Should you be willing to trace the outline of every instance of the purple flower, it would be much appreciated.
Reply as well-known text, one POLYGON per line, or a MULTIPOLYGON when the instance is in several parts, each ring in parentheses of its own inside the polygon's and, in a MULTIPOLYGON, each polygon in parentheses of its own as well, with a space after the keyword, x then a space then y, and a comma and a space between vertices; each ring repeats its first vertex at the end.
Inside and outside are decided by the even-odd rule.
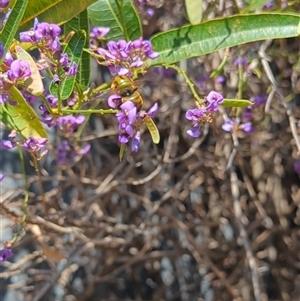
POLYGON ((299 176, 300 174, 300 160, 296 160, 294 163, 294 170, 299 176))
POLYGON ((231 119, 227 119, 222 126, 222 129, 227 132, 232 132, 235 124, 237 124, 231 119))
POLYGON ((145 15, 148 19, 149 19, 153 17, 155 12, 154 9, 150 8, 148 8, 147 10, 146 8, 145 15))
POLYGON ((127 101, 120 106, 121 111, 116 114, 116 117, 118 121, 119 125, 119 143, 124 144, 126 144, 129 140, 134 134, 134 129, 133 125, 137 118, 137 109, 134 104, 134 103, 130 101, 127 101))
POLYGON ((57 162, 60 164, 67 164, 69 160, 69 156, 68 155, 71 150, 71 148, 68 142, 69 141, 64 140, 61 145, 57 146, 56 150, 57 154, 57 162))
POLYGON ((97 26, 99 27, 95 27, 91 30, 90 34, 91 42, 94 41, 98 40, 99 38, 99 40, 103 38, 107 35, 110 30, 110 28, 108 27, 97 26))
POLYGON ((47 144, 48 140, 45 138, 37 138, 29 137, 23 144, 23 148, 31 152, 40 152, 45 145, 47 144))
POLYGON ((109 107, 113 108, 114 109, 118 108, 122 103, 122 98, 121 96, 116 94, 111 94, 113 95, 110 95, 108 99, 108 103, 109 107))
POLYGON ((207 96, 205 100, 210 104, 206 107, 206 110, 212 112, 216 112, 218 111, 218 107, 224 100, 223 96, 221 94, 214 91, 211 91, 207 96))
POLYGON ((215 83, 220 84, 224 84, 226 81, 226 79, 224 75, 220 75, 215 78, 215 83))
POLYGON ((136 121, 137 113, 137 109, 134 104, 134 103, 130 101, 127 101, 120 106, 121 111, 120 112, 116 114, 117 119, 119 123, 120 124, 121 124, 125 123, 130 125, 134 123, 136 121))
POLYGON ((199 124, 196 124, 190 128, 187 132, 187 133, 190 137, 195 138, 199 137, 201 133, 200 129, 199 124))
POLYGON ((78 66, 77 63, 73 62, 68 72, 67 73, 68 76, 74 76, 76 75, 78 70, 78 66))
POLYGON ((61 29, 58 25, 54 24, 50 24, 46 22, 38 23, 37 19, 35 24, 36 28, 36 32, 37 30, 43 37, 50 38, 53 40, 61 34, 61 29))
POLYGON ((33 44, 39 44, 39 46, 44 47, 52 51, 53 52, 60 50, 61 46, 60 42, 59 41, 59 35, 61 34, 61 30, 59 26, 55 24, 50 24, 46 22, 39 23, 37 19, 38 18, 35 18, 34 25, 33 29, 23 32, 20 33, 20 40, 23 42, 29 42, 33 44))
POLYGON ((47 45, 52 52, 55 52, 60 50, 61 48, 61 44, 58 37, 55 37, 53 41, 47 43, 47 45))
POLYGON ((251 121, 253 117, 253 110, 252 106, 249 106, 245 108, 242 113, 242 117, 243 121, 251 121))
POLYGON ((16 145, 14 141, 12 140, 2 140, 0 145, 2 149, 6 149, 6 150, 14 148, 16 145))
POLYGON ((268 9, 269 9, 275 6, 275 5, 274 1, 271 1, 267 3, 262 7, 268 9))
POLYGON ((2 9, 6 8, 9 4, 10 0, 0 0, 0 8, 2 9))
POLYGON ((190 121, 196 122, 187 132, 188 135, 194 138, 199 137, 201 132, 200 129, 200 125, 204 123, 207 123, 212 121, 212 117, 211 117, 213 113, 218 111, 219 106, 224 100, 223 96, 215 91, 211 91, 205 98, 204 103, 203 102, 201 109, 199 103, 197 108, 187 110, 186 115, 186 119, 190 121))
POLYGON ((240 130, 245 131, 243 132, 248 133, 252 131, 252 124, 251 122, 247 122, 242 124, 240 124, 241 120, 239 118, 233 119, 228 118, 224 123, 222 126, 222 129, 227 132, 234 132, 240 130))
POLYGON ((260 94, 255 96, 254 99, 254 105, 256 106, 265 105, 267 101, 268 96, 266 95, 268 94, 263 93, 265 94, 260 94))
POLYGON ((135 135, 133 137, 131 147, 131 151, 134 152, 138 152, 141 140, 141 132, 139 131, 137 131, 135 135))
POLYGON ((12 81, 17 80, 21 80, 27 77, 31 76, 31 71, 29 65, 27 61, 20 59, 22 60, 17 60, 13 61, 8 72, 8 76, 12 81))
POLYGON ((1 105, 5 104, 8 100, 8 94, 4 93, 1 93, 0 96, 0 105, 1 105))
POLYGON ((158 111, 158 104, 156 103, 148 110, 147 114, 150 118, 154 118, 156 115, 158 111))
POLYGON ((7 51, 6 55, 5 53, 4 64, 8 67, 10 67, 12 63, 14 60, 14 59, 10 51, 7 51))
POLYGON ((150 41, 144 40, 141 38, 136 40, 128 42, 128 43, 124 40, 120 40, 117 42, 111 41, 107 44, 108 50, 101 48, 96 49, 100 55, 104 57, 105 61, 103 64, 107 66, 112 74, 125 75, 130 76, 133 69, 142 67, 147 58, 153 59, 157 57, 159 54, 153 51, 150 41))
POLYGON ((77 127, 83 123, 84 123, 85 119, 85 116, 81 115, 76 116, 72 115, 65 115, 67 116, 58 117, 56 121, 58 126, 63 130, 67 131, 68 132, 74 132, 77 127))
POLYGON ((0 42, 0 59, 3 57, 4 53, 4 47, 2 42, 0 42))
POLYGON ((12 249, 10 248, 4 248, 6 249, 1 249, 0 252, 0 262, 2 262, 12 257, 13 255, 12 249))
POLYGON ((239 66, 247 67, 247 58, 243 57, 239 57, 235 59, 234 62, 234 66, 238 67, 239 66))
POLYGON ((6 176, 0 173, 0 182, 2 182, 5 177, 6 176))
POLYGON ((67 53, 63 53, 60 55, 60 59, 59 62, 62 67, 68 68, 69 65, 71 61, 70 60, 67 53))
POLYGON ((205 116, 206 110, 204 109, 194 108, 196 109, 189 109, 186 113, 186 119, 192 121, 197 121, 203 117, 205 116))

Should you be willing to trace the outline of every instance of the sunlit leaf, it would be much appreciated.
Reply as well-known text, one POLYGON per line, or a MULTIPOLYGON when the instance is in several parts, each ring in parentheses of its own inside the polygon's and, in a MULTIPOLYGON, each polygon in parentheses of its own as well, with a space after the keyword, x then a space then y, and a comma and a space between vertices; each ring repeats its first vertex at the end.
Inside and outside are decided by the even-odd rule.
POLYGON ((145 123, 151 135, 151 136, 153 143, 158 144, 160 140, 160 135, 158 130, 152 118, 148 117, 146 118, 145 119, 145 123))
MULTIPOLYGON (((33 21, 35 17, 38 17, 39 21, 44 21, 49 23, 53 23, 61 25, 76 16, 90 5, 97 1, 97 0, 42 0, 29 0, 27 8, 20 24, 24 29, 28 29, 33 27, 33 21)), ((11 3, 13 4, 21 0, 12 0, 11 3)))
POLYGON ((158 58, 150 62, 151 66, 161 63, 172 64, 181 60, 193 57, 204 55, 225 48, 256 41, 268 39, 273 39, 295 37, 300 34, 300 15, 282 14, 277 13, 273 14, 264 14, 242 15, 213 20, 205 22, 199 25, 192 26, 187 26, 162 33, 155 36, 151 39, 154 50, 161 54, 158 58))
POLYGON ((30 137, 39 138, 47 138, 47 134, 40 120, 36 113, 30 105, 26 101, 20 91, 14 86, 12 86, 9 91, 9 99, 13 101, 16 105, 12 105, 7 102, 5 105, 0 105, 0 120, 8 127, 13 130, 15 130, 22 136, 26 139, 30 137))
MULTIPOLYGON (((0 40, 3 44, 5 52, 6 53, 9 48, 10 47, 18 29, 18 27, 21 21, 25 11, 28 1, 29 0, 18 0, 16 4, 13 7, 11 12, 0 34, 0 40)), ((5 58, 3 57, 1 58, 0 59, 0 64, 3 60, 5 58)))
POLYGON ((195 25, 200 23, 202 19, 202 0, 185 0, 185 3, 188 19, 190 23, 190 24, 195 25))
POLYGON ((222 106, 227 107, 246 107, 250 106, 254 104, 252 101, 243 99, 224 99, 222 106))
POLYGON ((16 54, 18 59, 22 59, 27 61, 30 67, 31 71, 31 75, 27 80, 26 78, 25 84, 27 91, 36 96, 38 96, 42 94, 44 90, 43 82, 42 81, 41 76, 38 69, 36 64, 31 55, 27 53, 24 49, 19 46, 15 46, 15 48, 16 54))
MULTIPOLYGON (((89 34, 90 30, 89 27, 89 23, 88 19, 87 10, 82 11, 80 14, 73 18, 64 25, 64 30, 65 36, 73 31, 75 32, 79 30, 84 30, 86 34, 86 42, 84 46, 84 47, 88 49, 90 45, 89 46, 90 42, 89 34)), ((85 89, 89 87, 90 82, 90 78, 91 60, 90 56, 87 52, 83 51, 82 54, 79 66, 79 71, 77 75, 77 81, 82 84, 81 85, 83 89, 85 89)))
POLYGON ((142 36, 141 24, 137 14, 133 6, 132 1, 128 0, 119 1, 111 0, 99 0, 89 7, 88 10, 89 17, 94 27, 95 26, 102 26, 109 27, 110 31, 107 36, 108 39, 116 41, 120 39, 133 40, 138 38, 142 36), (118 7, 117 3, 122 3, 122 7, 118 7))

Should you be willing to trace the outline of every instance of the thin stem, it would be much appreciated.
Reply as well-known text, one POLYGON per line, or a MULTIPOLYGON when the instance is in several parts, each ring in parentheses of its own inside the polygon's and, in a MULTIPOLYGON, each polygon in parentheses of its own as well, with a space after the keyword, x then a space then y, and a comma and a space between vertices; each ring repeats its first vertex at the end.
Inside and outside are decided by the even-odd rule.
POLYGON ((42 93, 40 96, 39 96, 44 104, 47 108, 47 109, 52 116, 53 112, 53 111, 49 104, 49 103, 46 98, 42 93))
POLYGON ((62 109, 62 113, 77 113, 89 115, 92 114, 102 114, 100 115, 109 114, 114 114, 118 113, 118 110, 110 109, 96 109, 78 110, 66 109, 62 109))
POLYGON ((189 87, 194 97, 199 103, 200 105, 204 104, 204 100, 200 98, 194 87, 195 86, 193 82, 190 80, 185 71, 184 71, 180 68, 175 65, 173 65, 163 64, 164 67, 173 69, 177 72, 182 75, 186 83, 189 87))
POLYGON ((28 177, 26 172, 24 156, 22 151, 21 147, 18 147, 18 152, 20 159, 21 163, 21 167, 24 178, 25 183, 24 184, 24 192, 25 194, 23 206, 23 216, 22 216, 20 228, 18 230, 15 234, 11 242, 13 244, 14 244, 20 235, 24 227, 27 217, 28 202, 29 198, 29 193, 28 189, 29 189, 28 177))

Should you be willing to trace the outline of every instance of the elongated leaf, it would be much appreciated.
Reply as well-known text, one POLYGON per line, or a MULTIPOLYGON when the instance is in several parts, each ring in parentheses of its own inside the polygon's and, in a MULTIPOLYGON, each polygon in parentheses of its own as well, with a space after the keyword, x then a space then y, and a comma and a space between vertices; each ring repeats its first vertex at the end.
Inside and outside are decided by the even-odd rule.
POLYGON ((300 28, 299 24, 300 20, 300 15, 280 14, 259 14, 235 16, 216 20, 208 21, 196 26, 188 26, 159 34, 151 39, 154 50, 161 54, 158 58, 150 62, 151 66, 161 63, 171 64, 191 57, 199 56, 229 47, 251 42, 267 39, 273 39, 295 37, 300 34, 300 28))
POLYGON ((195 25, 200 23, 202 19, 202 0, 185 0, 185 3, 188 19, 190 23, 190 24, 195 25))
MULTIPOLYGON (((97 0, 42 0, 29 0, 27 8, 21 23, 23 30, 33 27, 33 21, 35 17, 38 17, 39 21, 43 21, 51 23, 63 24, 77 15, 85 9, 90 5, 97 1, 97 0)), ((21 0, 11 0, 12 4, 21 0)))
POLYGON ((224 99, 222 106, 227 107, 247 107, 253 105, 254 103, 249 100, 241 99, 224 99))
POLYGON ((160 140, 160 135, 158 130, 152 118, 148 117, 146 118, 145 119, 145 123, 151 135, 151 136, 153 143, 158 144, 160 140))
MULTIPOLYGON (((14 5, 6 22, 0 34, 0 40, 3 44, 5 52, 3 53, 6 53, 10 46, 16 34, 20 23, 24 14, 28 1, 29 0, 18 0, 16 4, 14 5)), ((0 58, 0 62, 1 64, 4 58, 4 57, 0 58)))
POLYGON ((27 53, 24 49, 19 46, 15 46, 16 54, 18 59, 22 59, 27 61, 30 67, 31 71, 31 76, 27 79, 26 79, 25 83, 27 90, 27 91, 36 96, 38 96, 42 94, 44 90, 44 86, 38 69, 36 64, 30 54, 27 53))
MULTIPOLYGON (((73 31, 84 30, 86 34, 86 42, 84 46, 85 48, 89 48, 90 41, 89 34, 90 29, 89 28, 89 22, 88 17, 87 10, 85 10, 82 12, 77 16, 73 18, 64 25, 64 31, 65 35, 73 31)), ((91 61, 90 56, 87 52, 83 51, 82 54, 79 66, 79 71, 77 75, 77 80, 81 85, 84 89, 88 88, 90 83, 90 77, 91 61)))
POLYGON ((30 137, 39 138, 47 138, 47 134, 44 128, 37 115, 33 109, 26 101, 21 93, 16 87, 12 86, 9 91, 9 98, 17 104, 15 105, 10 105, 8 102, 4 105, 0 105, 0 118, 3 123, 8 127, 15 130, 22 136, 26 139, 30 137))
MULTIPOLYGON (((74 61, 77 65, 79 65, 84 45, 85 45, 86 39, 86 33, 83 31, 78 31, 72 36, 65 48, 64 53, 67 53, 69 58, 73 64, 74 61)), ((58 97, 62 100, 66 99, 72 94, 76 79, 76 76, 66 76, 62 81, 62 82, 58 84, 53 82, 50 86, 50 91, 54 96, 58 97)))
POLYGON ((133 6, 132 1, 128 0, 99 0, 89 7, 88 10, 89 17, 94 27, 95 26, 102 26, 109 27, 110 31, 107 36, 108 39, 116 41, 120 39, 133 40, 139 38, 142 34, 141 24, 137 14, 133 6), (119 9, 116 2, 124 4, 119 9))

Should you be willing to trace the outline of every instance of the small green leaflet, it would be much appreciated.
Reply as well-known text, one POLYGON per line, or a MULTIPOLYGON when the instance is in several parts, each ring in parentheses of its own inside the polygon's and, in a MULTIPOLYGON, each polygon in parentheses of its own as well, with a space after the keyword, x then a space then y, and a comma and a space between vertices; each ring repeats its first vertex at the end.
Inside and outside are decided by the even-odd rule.
POLYGON ((144 120, 147 127, 151 135, 153 143, 158 144, 160 141, 160 135, 158 130, 154 122, 151 117, 146 117, 144 120))
POLYGON ((20 91, 14 86, 12 86, 9 91, 9 99, 16 103, 16 105, 11 105, 7 102, 6 104, 0 106, 0 120, 8 127, 13 130, 16 130, 22 137, 26 139, 30 137, 39 138, 47 138, 47 134, 35 111, 33 109, 26 101, 20 91))
MULTIPOLYGON (((75 63, 79 66, 82 53, 86 40, 86 36, 85 31, 81 30, 76 32, 75 32, 69 41, 65 48, 64 53, 67 53, 72 65, 75 61, 75 63)), ((52 82, 49 89, 52 94, 57 97, 61 100, 65 100, 72 94, 76 79, 76 76, 68 76, 66 75, 64 79, 58 84, 52 82)), ((62 67, 59 72, 59 76, 65 73, 62 67)))
POLYGON ((221 105, 225 107, 246 107, 250 106, 254 104, 252 101, 243 99, 224 99, 223 103, 221 105))
POLYGON ((44 90, 43 82, 42 81, 41 76, 35 62, 34 61, 30 54, 25 51, 24 49, 19 46, 15 46, 16 54, 18 59, 22 59, 27 61, 30 67, 32 75, 25 81, 25 85, 27 89, 27 91, 36 96, 38 96, 42 94, 44 90))

